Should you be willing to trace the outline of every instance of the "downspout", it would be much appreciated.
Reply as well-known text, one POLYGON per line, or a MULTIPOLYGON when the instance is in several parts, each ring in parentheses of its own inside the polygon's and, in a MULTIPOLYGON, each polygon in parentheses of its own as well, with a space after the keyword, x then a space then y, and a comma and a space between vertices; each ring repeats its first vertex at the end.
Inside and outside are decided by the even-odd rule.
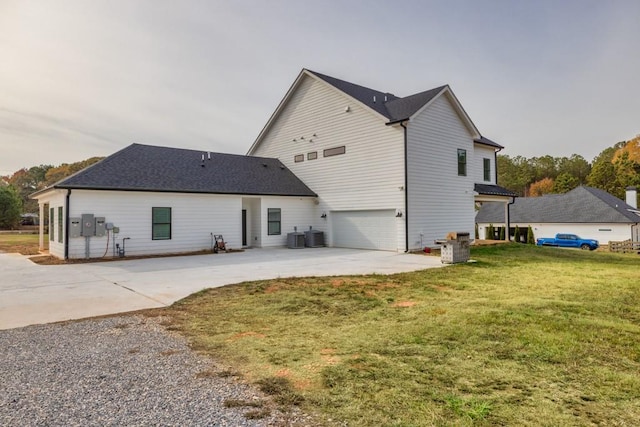
POLYGON ((507 241, 510 241, 510 205, 514 204, 515 202, 515 197, 511 197, 511 202, 507 203, 506 214, 506 225, 505 236, 507 241))
POLYGON ((409 252, 409 232, 408 228, 409 226, 408 203, 408 133, 407 128, 404 121, 399 123, 404 130, 404 194, 405 198, 404 202, 405 230, 405 253, 409 252))
POLYGON ((501 148, 496 149, 498 150, 494 150, 494 162, 495 168, 494 166, 495 178, 495 184, 498 185, 498 170, 497 153, 503 149, 501 148))
POLYGON ((64 251, 64 259, 67 260, 69 253, 69 236, 70 216, 69 212, 70 202, 71 189, 67 189, 66 199, 65 204, 65 233, 64 240, 65 244, 64 251))

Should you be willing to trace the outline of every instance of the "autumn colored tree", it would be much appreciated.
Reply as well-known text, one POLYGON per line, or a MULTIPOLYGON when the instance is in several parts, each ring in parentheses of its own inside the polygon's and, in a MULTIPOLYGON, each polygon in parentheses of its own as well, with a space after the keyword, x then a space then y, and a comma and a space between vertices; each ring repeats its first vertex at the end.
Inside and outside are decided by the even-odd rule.
POLYGON ((553 192, 554 186, 554 180, 548 177, 540 180, 531 184, 529 188, 529 197, 536 197, 551 193, 553 192))

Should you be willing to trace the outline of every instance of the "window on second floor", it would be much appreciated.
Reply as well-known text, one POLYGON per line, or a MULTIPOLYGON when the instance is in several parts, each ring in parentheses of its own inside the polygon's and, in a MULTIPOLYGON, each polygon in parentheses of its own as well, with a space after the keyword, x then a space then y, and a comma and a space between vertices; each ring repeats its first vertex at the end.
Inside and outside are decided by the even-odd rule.
POLYGON ((467 153, 465 149, 458 149, 457 152, 458 174, 460 176, 466 176, 467 174, 467 153))
POLYGON ((491 181, 491 164, 490 159, 486 158, 483 158, 483 175, 484 181, 491 181))

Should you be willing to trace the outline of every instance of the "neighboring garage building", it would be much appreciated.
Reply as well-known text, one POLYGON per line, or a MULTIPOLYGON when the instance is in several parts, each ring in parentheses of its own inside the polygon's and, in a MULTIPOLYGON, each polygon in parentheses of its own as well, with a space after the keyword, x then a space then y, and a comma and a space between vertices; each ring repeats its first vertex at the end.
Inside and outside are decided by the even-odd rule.
MULTIPOLYGON (((531 225, 535 238, 552 237, 558 233, 576 234, 583 238, 595 239, 605 245, 612 241, 623 241, 627 240, 640 241, 640 212, 637 208, 637 196, 635 188, 628 188, 627 193, 627 203, 602 190, 585 186, 581 186, 565 194, 552 194, 539 197, 517 198, 509 208, 511 235, 517 225, 523 234, 531 225)), ((497 228, 505 227, 501 205, 492 203, 484 203, 477 214, 476 219, 480 240, 491 236, 484 236, 490 224, 497 228)))

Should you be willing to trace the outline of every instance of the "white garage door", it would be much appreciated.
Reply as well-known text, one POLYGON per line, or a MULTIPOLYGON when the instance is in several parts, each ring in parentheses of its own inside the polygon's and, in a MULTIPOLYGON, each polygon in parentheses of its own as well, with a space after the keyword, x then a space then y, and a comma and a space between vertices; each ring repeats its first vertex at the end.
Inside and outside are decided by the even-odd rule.
POLYGON ((365 211, 335 211, 331 213, 332 227, 333 246, 338 247, 367 249, 384 250, 397 250, 397 230, 396 225, 395 210, 369 210, 365 211))

